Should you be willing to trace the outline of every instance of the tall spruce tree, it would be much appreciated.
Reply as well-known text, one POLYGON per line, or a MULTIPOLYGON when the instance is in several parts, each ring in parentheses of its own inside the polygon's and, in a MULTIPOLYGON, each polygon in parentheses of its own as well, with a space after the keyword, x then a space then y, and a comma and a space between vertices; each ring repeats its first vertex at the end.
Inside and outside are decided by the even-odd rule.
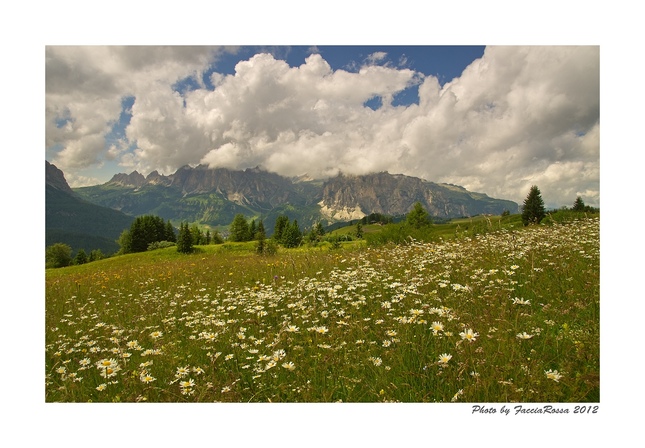
POLYGON ((167 241, 176 243, 176 239, 177 240, 174 228, 169 219, 166 224, 164 238, 167 241))
POLYGON ((586 208, 584 203, 581 197, 579 195, 575 201, 572 210, 577 211, 585 211, 586 208))
POLYGON ((535 185, 530 188, 530 190, 524 202, 521 218, 524 225, 526 226, 530 224, 539 224, 546 215, 544 204, 539 188, 535 185))
POLYGON ((302 242, 303 236, 298 224, 297 220, 294 220, 292 224, 287 226, 283 233, 281 242, 283 246, 289 248, 298 247, 302 242))
POLYGON ((256 238, 255 235, 257 231, 257 225, 255 219, 252 219, 249 226, 249 236, 250 240, 252 240, 256 238))
POLYGON ((88 257, 84 249, 80 248, 77 253, 74 259, 74 264, 79 265, 84 264, 88 262, 88 257))
POLYGON ((356 224, 356 237, 360 239, 364 238, 363 237, 363 230, 362 223, 359 219, 356 224))
POLYGON ((325 233, 324 227, 323 226, 321 222, 319 221, 316 225, 314 229, 315 229, 315 232, 317 235, 322 237, 325 233))
POLYGON ((260 238, 265 239, 266 237, 266 231, 262 220, 260 220, 258 224, 256 234, 255 232, 254 238, 258 239, 260 238))
POLYGON ((276 222, 274 227, 274 231, 273 238, 276 242, 281 243, 283 239, 283 235, 285 231, 289 226, 289 219, 286 215, 281 215, 277 217, 276 222))
POLYGON ((177 240, 177 251, 181 253, 191 253, 193 250, 193 237, 191 233, 190 229, 187 223, 181 222, 180 227, 179 234, 177 240))
POLYGON ((249 224, 243 214, 237 214, 234 219, 230 226, 230 234, 229 238, 231 241, 238 242, 250 241, 251 239, 249 224))

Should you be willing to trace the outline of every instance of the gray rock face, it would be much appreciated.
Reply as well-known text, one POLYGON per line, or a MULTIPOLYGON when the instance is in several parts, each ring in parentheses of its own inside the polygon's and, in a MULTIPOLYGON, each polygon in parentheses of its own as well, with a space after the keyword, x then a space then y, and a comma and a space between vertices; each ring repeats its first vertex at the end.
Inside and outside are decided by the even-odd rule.
POLYGON ((75 189, 83 197, 98 204, 120 210, 135 216, 143 214, 157 214, 165 219, 184 220, 215 226, 228 226, 236 213, 268 220, 264 223, 268 225, 280 214, 289 214, 291 219, 298 218, 300 224, 307 227, 321 221, 329 223, 359 219, 371 213, 376 213, 393 216, 407 214, 418 201, 432 216, 446 218, 490 214, 500 214, 505 210, 515 214, 520 209, 515 202, 491 198, 484 194, 470 192, 462 187, 431 182, 418 178, 384 172, 358 176, 341 175, 325 180, 314 180, 303 177, 292 179, 257 168, 236 171, 223 168, 211 169, 203 165, 194 167, 185 166, 166 176, 154 171, 146 177, 135 171, 130 174, 117 174, 104 185, 75 189))
POLYGON ((353 211, 357 215, 359 209, 363 214, 376 213, 391 215, 400 215, 407 214, 416 202, 420 202, 431 215, 445 218, 486 214, 499 214, 506 210, 512 213, 517 213, 518 205, 511 201, 494 199, 480 193, 472 193, 461 187, 445 184, 438 184, 418 178, 402 175, 393 175, 385 172, 360 176, 351 176, 341 175, 326 182, 323 188, 323 196, 320 206, 329 213, 353 211))
POLYGON ((69 186, 64 176, 64 173, 54 165, 46 161, 46 184, 58 190, 71 194, 73 194, 72 190, 69 186))

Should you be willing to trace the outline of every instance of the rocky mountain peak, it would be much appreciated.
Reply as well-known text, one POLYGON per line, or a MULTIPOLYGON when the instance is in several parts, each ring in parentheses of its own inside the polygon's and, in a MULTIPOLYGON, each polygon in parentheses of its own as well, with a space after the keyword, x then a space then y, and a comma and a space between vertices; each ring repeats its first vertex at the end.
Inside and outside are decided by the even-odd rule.
POLYGON ((516 214, 519 206, 514 202, 491 198, 482 193, 471 192, 462 187, 431 182, 420 178, 383 172, 361 175, 340 174, 327 180, 310 180, 305 176, 291 179, 255 166, 242 171, 200 165, 193 167, 185 165, 172 174, 162 175, 154 171, 145 177, 136 171, 129 174, 117 174, 105 185, 75 190, 85 198, 134 216, 164 212, 163 217, 178 220, 188 220, 214 226, 227 226, 237 212, 265 219, 268 226, 282 212, 298 217, 298 222, 306 226, 321 221, 332 222, 359 219, 372 213, 394 216, 407 214, 418 201, 432 216, 445 218, 491 214, 501 214, 505 209, 516 214), (124 186, 122 194, 114 195, 114 188, 104 188, 115 185, 124 186))
POLYGON ((66 180, 63 172, 54 165, 46 161, 46 184, 58 190, 71 194, 73 194, 72 190, 69 186, 66 180))
POLYGON ((135 170, 131 174, 119 173, 114 175, 108 184, 114 184, 124 186, 140 187, 146 183, 146 178, 141 174, 135 170))

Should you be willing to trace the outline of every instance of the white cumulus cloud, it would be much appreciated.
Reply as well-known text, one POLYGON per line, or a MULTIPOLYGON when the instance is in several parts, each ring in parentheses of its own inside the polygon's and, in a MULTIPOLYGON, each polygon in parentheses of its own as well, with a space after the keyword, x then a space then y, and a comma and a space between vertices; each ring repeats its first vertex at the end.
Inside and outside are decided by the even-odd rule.
POLYGON ((459 77, 442 86, 435 77, 388 65, 386 53, 372 53, 357 71, 333 70, 320 54, 312 53, 302 65, 294 67, 269 54, 261 53, 237 63, 234 74, 212 73, 213 91, 202 84, 182 95, 171 88, 176 81, 193 75, 197 80, 221 50, 199 47, 135 48, 107 47, 47 47, 47 146, 61 146, 55 160, 63 171, 98 163, 110 157, 117 157, 124 166, 146 173, 155 169, 167 174, 188 163, 239 169, 257 166, 289 176, 305 174, 315 177, 328 177, 340 171, 359 174, 386 170, 464 186, 470 190, 521 203, 533 183, 538 185, 547 204, 570 205, 579 193, 588 204, 599 204, 599 47, 512 47, 487 47, 483 57, 473 62, 459 77), (102 141, 121 111, 122 97, 133 96, 132 117, 125 131, 126 141, 119 147, 106 148, 102 141), (419 102, 408 106, 392 106, 394 95, 418 84, 419 102), (366 101, 380 97, 382 106, 375 111, 365 105, 366 101), (122 149, 134 144, 133 153, 122 149))

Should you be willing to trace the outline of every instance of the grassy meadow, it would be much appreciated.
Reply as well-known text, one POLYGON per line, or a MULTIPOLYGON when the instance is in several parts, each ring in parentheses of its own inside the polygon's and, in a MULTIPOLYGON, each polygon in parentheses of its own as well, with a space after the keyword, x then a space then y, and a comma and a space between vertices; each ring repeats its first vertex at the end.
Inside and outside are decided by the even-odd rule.
MULTIPOLYGON (((481 233, 465 231, 466 223, 437 228, 434 242, 371 246, 355 240, 335 250, 323 246, 279 251, 275 256, 256 256, 252 243, 200 246, 195 254, 181 255, 173 248, 116 257, 46 272, 45 391, 47 402, 583 402, 600 401, 599 311, 600 252, 599 217, 515 229, 497 228, 481 233)), ((366 233, 378 231, 366 225, 366 233)))

